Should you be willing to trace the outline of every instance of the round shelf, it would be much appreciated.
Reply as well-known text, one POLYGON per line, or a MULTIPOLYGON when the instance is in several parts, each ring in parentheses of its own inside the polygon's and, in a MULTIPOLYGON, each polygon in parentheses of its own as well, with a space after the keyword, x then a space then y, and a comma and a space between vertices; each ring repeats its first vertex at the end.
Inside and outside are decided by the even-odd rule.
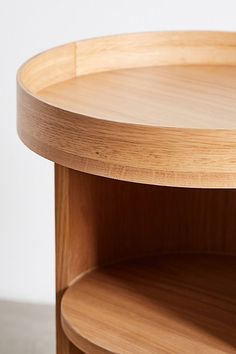
POLYGON ((21 138, 31 149, 61 165, 92 174, 129 181, 151 184, 190 187, 200 187, 227 188, 236 187, 236 33, 192 32, 156 33, 131 34, 81 41, 50 50, 35 57, 25 64, 18 73, 18 131, 21 138))
POLYGON ((63 297, 61 311, 63 329, 70 340, 79 348, 88 353, 110 353, 131 354, 135 353, 184 354, 194 353, 199 354, 236 353, 236 284, 235 280, 236 268, 236 258, 232 256, 198 255, 169 255, 124 262, 95 270, 81 278, 66 291, 63 297))

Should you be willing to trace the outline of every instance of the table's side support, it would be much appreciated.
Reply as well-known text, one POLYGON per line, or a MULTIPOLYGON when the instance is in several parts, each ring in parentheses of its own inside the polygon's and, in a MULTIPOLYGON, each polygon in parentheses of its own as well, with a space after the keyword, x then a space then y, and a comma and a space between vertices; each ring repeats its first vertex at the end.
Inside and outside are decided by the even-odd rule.
MULTIPOLYGON (((114 204, 118 191, 114 186, 112 181, 76 171, 70 169, 56 164, 55 166, 56 218, 56 281, 57 303, 57 354, 77 354, 85 352, 95 354, 94 350, 90 348, 90 345, 81 337, 80 345, 81 351, 73 346, 67 339, 62 328, 60 310, 61 300, 65 291, 70 285, 72 281, 85 272, 107 261, 115 258, 114 248, 112 253, 111 251, 113 243, 113 232, 110 231, 117 213, 113 212, 112 204, 114 204)), ((106 352, 98 348, 96 352, 100 354, 106 352)))
POLYGON ((60 310, 61 300, 64 292, 68 286, 71 280, 69 276, 69 270, 71 258, 70 257, 70 253, 73 249, 70 249, 70 235, 69 195, 69 169, 66 168, 59 165, 55 165, 55 201, 56 223, 56 325, 57 335, 56 333, 57 341, 57 354, 75 354, 84 353, 72 345, 66 337, 61 326, 60 310))

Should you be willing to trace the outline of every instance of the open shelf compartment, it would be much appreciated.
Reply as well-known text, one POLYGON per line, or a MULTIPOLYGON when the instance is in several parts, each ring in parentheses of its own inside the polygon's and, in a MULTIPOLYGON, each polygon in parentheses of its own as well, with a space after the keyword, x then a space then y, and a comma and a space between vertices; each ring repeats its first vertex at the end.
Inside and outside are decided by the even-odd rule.
MULTIPOLYGON (((88 354, 103 353, 129 354, 138 353, 153 354, 180 353, 234 353, 236 349, 236 287, 235 276, 236 272, 235 241, 236 223, 234 210, 236 209, 236 190, 198 189, 151 186, 120 181, 89 175, 57 166, 57 185, 67 200, 66 207, 69 211, 67 225, 66 247, 59 247, 59 256, 65 267, 67 276, 70 280, 59 295, 62 301, 59 311, 61 315, 59 320, 68 339, 77 348, 88 354)), ((59 281, 65 276, 58 271, 59 281)), ((63 239, 66 235, 60 229, 60 234, 63 239)), ((61 216, 66 211, 59 209, 61 216)))

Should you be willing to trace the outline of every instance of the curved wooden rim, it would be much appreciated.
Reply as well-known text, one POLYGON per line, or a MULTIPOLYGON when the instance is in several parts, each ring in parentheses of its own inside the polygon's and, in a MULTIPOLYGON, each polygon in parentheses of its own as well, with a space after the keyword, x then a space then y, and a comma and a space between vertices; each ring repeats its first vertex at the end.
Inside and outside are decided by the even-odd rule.
POLYGON ((23 64, 19 69, 17 75, 17 80, 20 86, 26 91, 37 97, 37 91, 61 81, 65 80, 65 73, 63 72, 58 76, 54 75, 53 69, 70 65, 71 71, 67 72, 68 78, 72 78, 97 72, 126 68, 140 67, 156 65, 188 65, 195 64, 204 65, 208 64, 223 65, 236 65, 236 32, 210 31, 164 31, 162 32, 153 32, 135 33, 115 35, 82 40, 62 45, 42 52, 36 55, 23 64), (48 77, 42 82, 40 76, 40 89, 37 85, 37 76, 34 77, 35 71, 39 71, 41 75, 48 72, 48 68, 45 63, 51 66, 52 71, 52 75, 48 77), (62 55, 66 53, 63 61, 62 55), (96 56, 91 55, 96 51, 96 56), (53 64, 51 61, 53 56, 53 64))
POLYGON ((123 68, 159 65, 189 64, 236 65, 236 33, 226 32, 152 32, 96 38, 68 44, 45 52, 33 58, 20 68, 18 75, 18 132, 20 137, 29 148, 45 157, 62 165, 78 170, 107 177, 136 182, 174 186, 213 188, 234 188, 236 184, 236 131, 223 129, 205 129, 169 128, 116 122, 89 117, 53 106, 38 97, 37 92, 48 86, 64 80, 94 72, 123 68))

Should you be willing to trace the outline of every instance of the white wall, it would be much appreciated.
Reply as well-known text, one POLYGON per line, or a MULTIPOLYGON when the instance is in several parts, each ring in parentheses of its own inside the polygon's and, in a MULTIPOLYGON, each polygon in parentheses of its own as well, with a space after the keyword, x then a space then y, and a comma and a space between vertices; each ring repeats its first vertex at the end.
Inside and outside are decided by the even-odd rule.
POLYGON ((1 47, 0 106, 0 163, 1 169, 0 182, 0 297, 27 301, 48 302, 54 302, 54 216, 53 165, 25 148, 16 136, 15 121, 15 75, 18 66, 28 58, 41 51, 68 41, 114 33, 157 30, 196 29, 236 30, 236 0, 230 0, 171 0, 43 0, 37 1, 23 0, 17 1, 9 0, 0 2, 0 43, 1 47))

